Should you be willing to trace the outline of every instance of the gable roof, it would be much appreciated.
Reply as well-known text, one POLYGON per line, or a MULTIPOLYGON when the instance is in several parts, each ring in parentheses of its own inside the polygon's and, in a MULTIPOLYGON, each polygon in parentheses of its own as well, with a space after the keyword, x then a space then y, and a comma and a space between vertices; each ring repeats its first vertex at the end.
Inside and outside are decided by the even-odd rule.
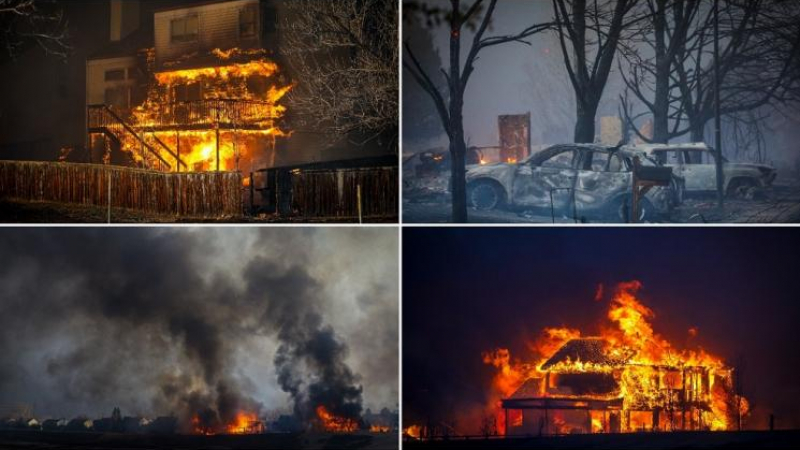
POLYGON ((561 363, 580 361, 584 363, 613 366, 625 363, 628 360, 623 358, 610 356, 607 351, 608 343, 605 339, 597 337, 587 337, 574 339, 567 342, 546 361, 541 367, 542 370, 546 370, 555 365, 561 363))

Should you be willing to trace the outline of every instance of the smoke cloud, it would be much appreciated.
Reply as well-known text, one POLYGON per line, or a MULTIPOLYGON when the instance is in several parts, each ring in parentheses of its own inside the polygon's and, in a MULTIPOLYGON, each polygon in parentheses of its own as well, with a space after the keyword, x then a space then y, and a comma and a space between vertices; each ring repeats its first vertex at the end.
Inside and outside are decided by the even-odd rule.
POLYGON ((308 422, 316 406, 323 403, 334 414, 360 418, 363 408, 395 407, 397 400, 397 230, 388 229, 323 229, 136 228, 128 229, 16 229, 0 233, 0 301, 0 403, 32 403, 39 417, 107 416, 115 405, 126 415, 177 415, 185 425, 193 415, 212 429, 233 420, 239 410, 259 412, 282 410, 308 422))

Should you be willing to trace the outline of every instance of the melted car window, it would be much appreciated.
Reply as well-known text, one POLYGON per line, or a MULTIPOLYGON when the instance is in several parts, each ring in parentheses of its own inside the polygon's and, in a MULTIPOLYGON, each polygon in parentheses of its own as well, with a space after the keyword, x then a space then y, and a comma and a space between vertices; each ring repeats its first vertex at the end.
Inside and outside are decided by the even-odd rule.
POLYGON ((611 155, 609 163, 606 170, 610 172, 619 172, 623 171, 623 165, 619 155, 611 155))
POLYGON ((557 154, 542 162, 541 166, 544 167, 564 169, 568 169, 572 168, 572 164, 573 160, 574 152, 573 150, 566 150, 557 154))
POLYGON ((684 164, 703 164, 703 152, 699 150, 686 150, 683 152, 684 160, 684 164))
POLYGON ((591 170, 600 172, 601 171, 606 171, 606 167, 608 163, 608 158, 609 154, 602 152, 593 152, 591 162, 591 170))
POLYGON ((590 170, 597 172, 619 172, 623 170, 623 166, 619 156, 618 155, 604 152, 592 152, 591 166, 590 170))

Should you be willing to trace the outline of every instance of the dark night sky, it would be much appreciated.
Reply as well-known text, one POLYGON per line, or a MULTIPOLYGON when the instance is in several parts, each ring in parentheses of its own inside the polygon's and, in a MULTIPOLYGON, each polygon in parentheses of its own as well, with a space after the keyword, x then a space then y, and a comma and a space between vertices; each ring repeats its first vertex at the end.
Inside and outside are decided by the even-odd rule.
POLYGON ((499 347, 510 348, 512 356, 528 357, 524 344, 547 326, 571 326, 591 335, 605 315, 607 302, 592 301, 598 282, 609 288, 619 282, 638 278, 644 285, 639 297, 655 311, 654 329, 678 346, 698 345, 736 365, 742 373, 745 395, 755 407, 751 426, 763 426, 769 413, 774 412, 778 428, 800 427, 800 352, 796 351, 800 332, 800 281, 797 276, 800 265, 800 232, 785 228, 467 228, 406 228, 403 233, 403 398, 405 424, 426 419, 447 420, 455 412, 483 406, 494 369, 482 363, 481 352, 499 347), (687 330, 696 326, 700 333, 690 345, 687 330))

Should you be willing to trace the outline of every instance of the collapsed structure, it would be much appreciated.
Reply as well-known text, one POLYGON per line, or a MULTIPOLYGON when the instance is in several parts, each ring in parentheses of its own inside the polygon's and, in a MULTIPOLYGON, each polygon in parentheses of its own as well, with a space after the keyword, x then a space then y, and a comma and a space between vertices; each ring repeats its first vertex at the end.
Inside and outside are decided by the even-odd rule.
POLYGON ((544 338, 536 343, 537 352, 544 357, 535 363, 512 362, 508 350, 500 349, 484 355, 484 360, 500 369, 493 384, 501 399, 494 405, 502 431, 506 435, 525 434, 546 435, 555 434, 695 430, 727 430, 739 428, 748 410, 748 404, 734 386, 734 371, 720 359, 701 350, 678 350, 655 332, 648 320, 654 316, 652 311, 637 300, 636 293, 641 286, 637 281, 619 285, 611 301, 608 317, 616 327, 605 330, 600 336, 582 337, 579 331, 566 328, 545 329, 544 338))

